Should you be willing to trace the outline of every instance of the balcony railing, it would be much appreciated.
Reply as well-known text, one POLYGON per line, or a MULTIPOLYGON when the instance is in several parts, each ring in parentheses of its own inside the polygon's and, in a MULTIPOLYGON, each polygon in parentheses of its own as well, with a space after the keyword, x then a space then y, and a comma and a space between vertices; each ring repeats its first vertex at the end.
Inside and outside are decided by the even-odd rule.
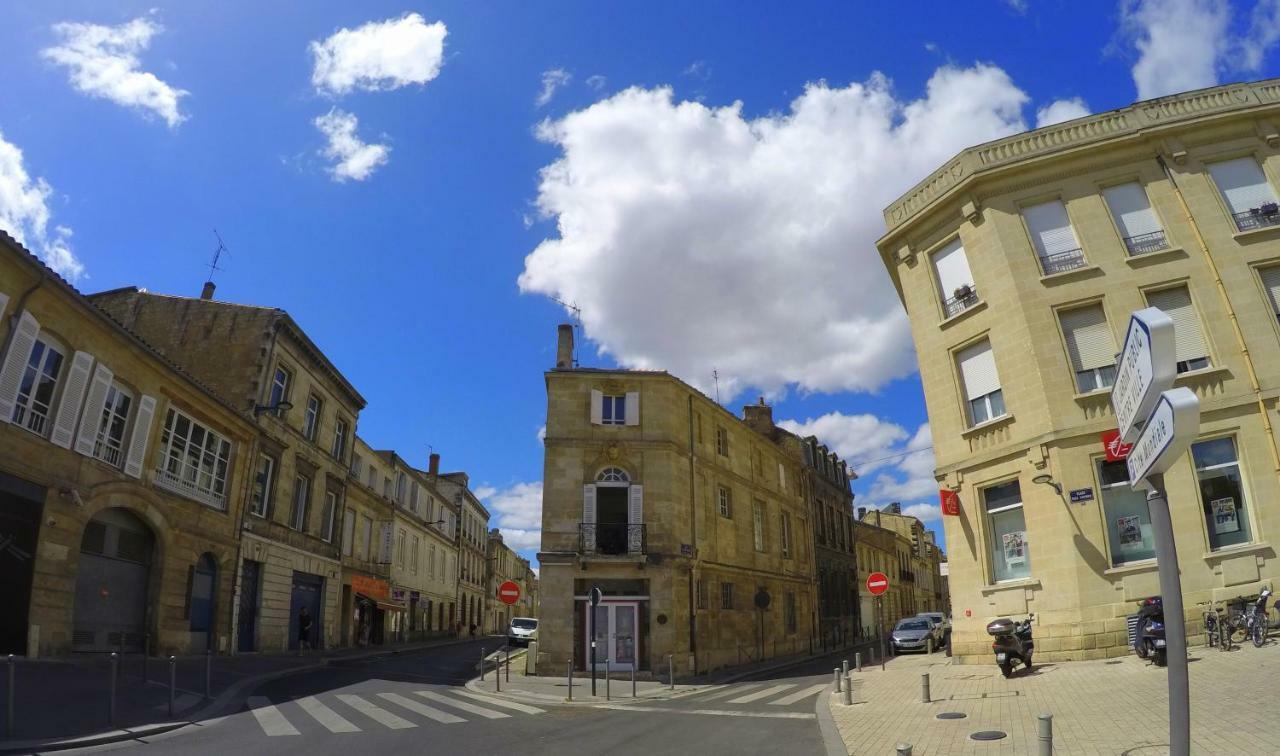
POLYGON ((1267 203, 1255 208, 1234 214, 1233 218, 1239 231, 1248 231, 1280 224, 1280 206, 1275 203, 1267 203))
POLYGON ((122 450, 102 441, 96 441, 94 451, 94 456, 98 459, 114 467, 118 468, 122 466, 122 459, 123 455, 122 450))
POLYGON ((979 300, 977 292, 974 286, 959 288, 951 298, 944 300, 943 304, 945 317, 949 318, 954 316, 977 304, 979 300))
POLYGON ((202 489, 193 482, 169 472, 162 467, 155 470, 154 485, 223 511, 226 507, 225 496, 221 496, 202 489))
POLYGON ((647 541, 646 524, 580 523, 580 536, 579 551, 583 554, 615 555, 646 554, 647 541))
POLYGON ((900 570, 900 579, 905 582, 915 582, 915 573, 910 570, 900 570))
POLYGON ((1051 275, 1065 272, 1079 268, 1084 267, 1086 264, 1082 249, 1076 249, 1067 251, 1045 255, 1040 258, 1045 275, 1051 275))
POLYGON ((1168 245, 1164 230, 1124 238, 1124 242, 1130 256, 1137 256, 1166 249, 1168 245))

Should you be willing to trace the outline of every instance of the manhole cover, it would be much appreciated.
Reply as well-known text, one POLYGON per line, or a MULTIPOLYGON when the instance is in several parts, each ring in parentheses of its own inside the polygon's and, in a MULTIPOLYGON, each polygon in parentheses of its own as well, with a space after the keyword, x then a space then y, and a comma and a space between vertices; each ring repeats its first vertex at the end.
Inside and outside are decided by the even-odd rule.
POLYGON ((1107 665, 1114 665, 1124 663, 1120 660, 1111 660, 1104 663, 1107 665))
POLYGON ((966 718, 967 715, 961 712, 943 712, 938 714, 936 718, 946 720, 953 720, 966 718))
POLYGON ((992 741, 1002 739, 1006 737, 1006 733, 1002 731, 996 731, 981 731, 975 732, 970 735, 971 739, 979 741, 992 741))

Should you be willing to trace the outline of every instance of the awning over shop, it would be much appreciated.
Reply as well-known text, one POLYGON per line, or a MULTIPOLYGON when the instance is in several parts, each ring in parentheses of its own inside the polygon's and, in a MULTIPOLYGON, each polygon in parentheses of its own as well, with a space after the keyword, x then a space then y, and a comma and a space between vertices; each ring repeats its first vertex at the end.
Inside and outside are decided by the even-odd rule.
POLYGON ((401 612, 406 611, 405 606, 388 602, 379 601, 376 602, 377 608, 387 611, 396 611, 401 612))

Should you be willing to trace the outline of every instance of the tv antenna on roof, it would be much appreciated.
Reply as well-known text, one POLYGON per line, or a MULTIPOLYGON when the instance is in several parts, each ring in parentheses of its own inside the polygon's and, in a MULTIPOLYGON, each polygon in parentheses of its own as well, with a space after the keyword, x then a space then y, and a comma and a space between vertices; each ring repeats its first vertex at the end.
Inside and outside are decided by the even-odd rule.
POLYGON ((551 299, 565 308, 572 314, 573 324, 576 333, 573 346, 573 354, 572 356, 574 368, 578 366, 577 351, 577 346, 582 336, 581 308, 575 302, 571 304, 553 296, 551 299))
POLYGON ((721 404, 720 398, 718 376, 718 370, 713 367, 713 379, 715 387, 715 392, 716 400, 717 404, 721 404))
POLYGON ((215 227, 213 231, 217 240, 218 245, 214 253, 212 261, 209 265, 210 271, 208 281, 211 282, 215 271, 223 270, 218 265, 221 255, 225 253, 229 255, 229 251, 215 227))

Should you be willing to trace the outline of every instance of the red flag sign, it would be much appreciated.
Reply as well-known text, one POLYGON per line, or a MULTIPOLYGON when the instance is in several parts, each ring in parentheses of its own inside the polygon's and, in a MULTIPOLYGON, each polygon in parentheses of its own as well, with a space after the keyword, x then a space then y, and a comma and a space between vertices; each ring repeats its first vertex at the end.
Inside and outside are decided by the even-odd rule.
POLYGON ((945 489, 939 491, 942 515, 947 516, 959 516, 960 512, 960 505, 957 492, 945 489))
POLYGON ((1124 444, 1121 440, 1120 434, 1117 429, 1101 433, 1101 440, 1105 450, 1106 457, 1106 461, 1111 462, 1120 461, 1126 459, 1129 453, 1132 448, 1132 444, 1124 444))

